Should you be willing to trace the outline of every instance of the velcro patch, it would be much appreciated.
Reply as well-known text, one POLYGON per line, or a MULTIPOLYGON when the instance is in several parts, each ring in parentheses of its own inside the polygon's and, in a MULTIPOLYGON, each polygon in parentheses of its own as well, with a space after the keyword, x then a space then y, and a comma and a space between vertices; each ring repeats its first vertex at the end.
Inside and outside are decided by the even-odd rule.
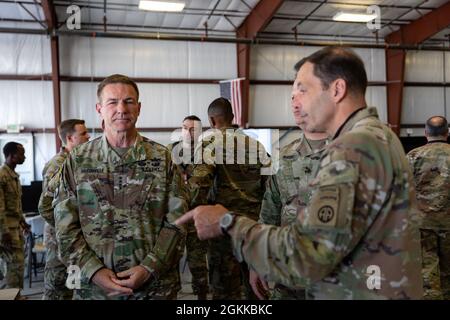
POLYGON ((309 225, 316 226, 335 227, 337 223, 339 196, 339 188, 336 186, 327 186, 325 187, 321 187, 313 197, 309 209, 309 225))

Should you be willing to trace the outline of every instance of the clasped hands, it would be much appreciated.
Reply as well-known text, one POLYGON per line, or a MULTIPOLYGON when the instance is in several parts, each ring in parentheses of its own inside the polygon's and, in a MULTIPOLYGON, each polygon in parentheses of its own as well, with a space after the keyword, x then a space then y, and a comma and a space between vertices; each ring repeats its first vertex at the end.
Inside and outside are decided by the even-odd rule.
POLYGON ((108 293, 108 296, 131 295, 133 294, 133 290, 140 288, 143 284, 149 280, 151 276, 151 274, 147 269, 142 266, 138 265, 131 268, 127 270, 120 272, 116 274, 111 270, 107 268, 103 268, 97 271, 92 279, 92 282, 99 286, 108 293))

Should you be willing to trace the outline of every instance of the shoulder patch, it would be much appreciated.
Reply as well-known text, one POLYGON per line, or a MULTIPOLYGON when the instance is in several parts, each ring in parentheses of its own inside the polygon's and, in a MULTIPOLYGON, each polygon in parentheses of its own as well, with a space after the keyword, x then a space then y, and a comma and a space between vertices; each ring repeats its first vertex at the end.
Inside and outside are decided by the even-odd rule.
POLYGON ((339 187, 337 186, 327 186, 319 189, 317 196, 311 203, 309 210, 310 214, 310 225, 315 226, 327 226, 334 227, 336 226, 339 200, 340 200, 339 187))

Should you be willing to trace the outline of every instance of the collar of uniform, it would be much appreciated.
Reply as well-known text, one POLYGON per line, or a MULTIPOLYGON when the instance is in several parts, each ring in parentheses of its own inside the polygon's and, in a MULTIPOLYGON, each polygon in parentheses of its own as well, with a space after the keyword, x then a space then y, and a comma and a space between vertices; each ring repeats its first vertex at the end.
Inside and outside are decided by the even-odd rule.
POLYGON ((304 155, 304 156, 309 154, 312 153, 313 150, 311 149, 309 143, 308 145, 307 139, 304 133, 302 132, 301 134, 300 141, 299 141, 297 146, 295 149, 295 150, 298 154, 299 155, 304 155))
POLYGON ((447 141, 445 140, 435 140, 427 142, 427 144, 438 143, 446 143, 447 145, 447 141))
POLYGON ((181 140, 174 142, 167 145, 167 149, 168 148, 171 153, 172 151, 175 147, 176 146, 183 141, 181 140))
POLYGON ((61 147, 59 154, 62 155, 71 153, 64 147, 61 147))
POLYGON ((363 119, 370 117, 378 117, 377 109, 374 107, 362 107, 353 112, 345 121, 339 128, 336 132, 332 140, 334 140, 352 129, 356 123, 363 119))
POLYGON ((282 148, 280 150, 281 154, 280 152, 281 157, 288 159, 293 159, 293 157, 297 158, 301 153, 303 148, 304 136, 303 132, 300 132, 300 137, 292 141, 288 144, 282 148))
POLYGON ((102 136, 101 145, 101 149, 103 154, 102 159, 107 159, 112 162, 116 164, 121 164, 139 161, 145 160, 147 157, 143 143, 143 138, 138 132, 134 143, 127 152, 122 158, 117 154, 109 144, 105 135, 102 136))
POLYGON ((5 163, 2 167, 3 167, 3 168, 7 173, 7 174, 13 178, 17 178, 18 179, 20 177, 18 173, 17 173, 13 170, 5 163))
POLYGON ((221 128, 220 131, 224 133, 228 131, 226 130, 233 130, 233 132, 243 132, 240 128, 228 127, 223 127, 225 128, 221 128))
POLYGON ((317 151, 313 150, 309 141, 312 141, 307 139, 304 133, 305 132, 301 132, 301 135, 299 139, 293 141, 293 143, 296 143, 297 145, 294 149, 298 156, 309 156, 318 152, 322 150, 328 145, 329 141, 328 139, 325 144, 321 149, 317 151))
POLYGON ((286 147, 287 149, 283 155, 283 158, 294 160, 298 159, 301 156, 306 157, 304 156, 308 156, 313 153, 313 151, 308 143, 303 131, 302 131, 299 138, 294 140, 289 144, 286 147))

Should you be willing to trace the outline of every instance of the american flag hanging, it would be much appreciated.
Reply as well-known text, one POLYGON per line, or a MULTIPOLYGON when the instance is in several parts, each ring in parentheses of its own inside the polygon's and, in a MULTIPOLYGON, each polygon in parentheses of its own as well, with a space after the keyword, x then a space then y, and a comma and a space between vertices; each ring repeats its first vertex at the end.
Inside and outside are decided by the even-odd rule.
POLYGON ((242 85, 244 78, 237 78, 239 79, 225 80, 219 82, 220 86, 220 96, 228 99, 231 103, 234 116, 233 124, 236 124, 242 127, 246 126, 242 123, 242 85))

